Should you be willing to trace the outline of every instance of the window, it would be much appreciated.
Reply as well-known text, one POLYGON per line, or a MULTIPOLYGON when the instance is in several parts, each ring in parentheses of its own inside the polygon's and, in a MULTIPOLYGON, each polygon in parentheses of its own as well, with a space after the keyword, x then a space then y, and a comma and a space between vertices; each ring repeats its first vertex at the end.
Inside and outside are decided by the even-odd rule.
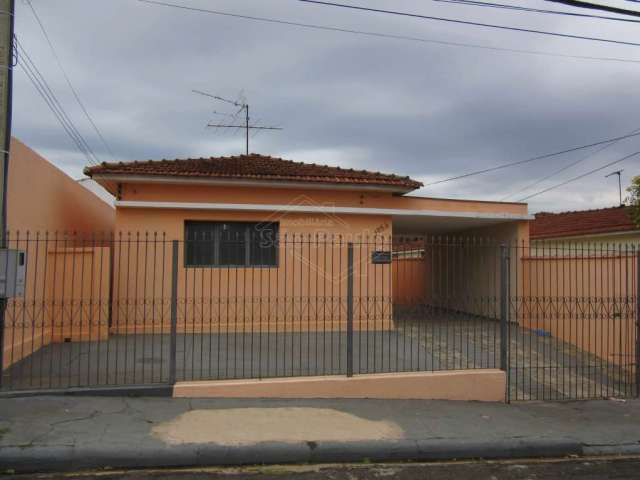
POLYGON ((221 222, 187 221, 185 225, 185 267, 270 267, 277 266, 278 255, 277 251, 279 227, 278 223, 257 222, 221 222))

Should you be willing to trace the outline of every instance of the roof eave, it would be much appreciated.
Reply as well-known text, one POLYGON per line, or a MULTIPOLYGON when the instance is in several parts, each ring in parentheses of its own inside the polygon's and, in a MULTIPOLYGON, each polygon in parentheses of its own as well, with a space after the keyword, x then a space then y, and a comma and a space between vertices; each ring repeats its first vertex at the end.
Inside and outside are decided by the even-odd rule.
POLYGON ((200 177, 183 177, 175 176, 92 173, 88 170, 86 174, 110 192, 114 194, 118 184, 130 183, 157 184, 226 186, 276 188, 331 190, 367 191, 384 192, 403 195, 418 189, 419 185, 413 186, 375 183, 369 182, 357 183, 335 182, 303 181, 259 179, 244 179, 200 177))

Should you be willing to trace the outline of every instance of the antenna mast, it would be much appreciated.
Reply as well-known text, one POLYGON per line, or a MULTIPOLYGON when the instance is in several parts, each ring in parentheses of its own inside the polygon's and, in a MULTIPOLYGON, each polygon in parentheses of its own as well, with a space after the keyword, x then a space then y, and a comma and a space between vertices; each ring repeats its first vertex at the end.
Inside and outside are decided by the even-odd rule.
POLYGON ((622 170, 614 171, 604 177, 607 178, 613 175, 617 175, 618 176, 619 196, 619 205, 623 207, 621 188, 621 173, 623 172, 623 168, 622 170))
POLYGON ((250 125, 249 105, 246 101, 244 102, 235 101, 231 100, 199 90, 192 90, 193 93, 209 97, 222 102, 238 107, 239 109, 236 115, 244 111, 245 115, 245 121, 244 125, 214 124, 209 123, 206 127, 219 128, 226 128, 245 129, 246 139, 246 155, 249 155, 249 135, 251 130, 282 130, 281 127, 250 125))

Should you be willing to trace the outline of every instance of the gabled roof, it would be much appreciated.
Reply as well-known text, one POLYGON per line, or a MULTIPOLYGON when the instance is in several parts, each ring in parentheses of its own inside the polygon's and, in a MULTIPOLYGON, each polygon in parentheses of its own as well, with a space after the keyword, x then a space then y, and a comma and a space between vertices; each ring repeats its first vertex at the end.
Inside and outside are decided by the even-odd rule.
POLYGON ((138 161, 132 162, 105 163, 95 166, 85 168, 84 173, 90 177, 115 176, 198 178, 291 182, 298 182, 395 187, 402 191, 409 191, 420 188, 423 184, 408 177, 363 170, 346 169, 338 167, 297 162, 269 156, 251 154, 241 156, 138 161))
POLYGON ((623 206, 581 211, 572 211, 560 213, 538 213, 530 224, 530 239, 538 239, 583 236, 598 234, 631 231, 638 229, 631 217, 631 207, 623 206))

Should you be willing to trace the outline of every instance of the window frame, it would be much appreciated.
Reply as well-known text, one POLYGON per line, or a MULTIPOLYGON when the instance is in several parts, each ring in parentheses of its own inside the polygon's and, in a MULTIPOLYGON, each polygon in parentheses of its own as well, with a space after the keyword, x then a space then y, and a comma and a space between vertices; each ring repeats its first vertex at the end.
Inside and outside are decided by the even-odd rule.
POLYGON ((280 258, 280 242, 280 226, 279 222, 250 221, 202 220, 184 220, 184 243, 183 262, 184 268, 197 268, 202 269, 206 268, 223 269, 256 268, 279 268, 280 258), (188 239, 188 226, 191 224, 212 224, 214 252, 213 253, 213 263, 206 263, 202 264, 189 262, 188 242, 192 241, 188 239), (220 264, 222 240, 222 224, 232 224, 245 226, 243 234, 244 238, 244 264, 220 264), (251 264, 252 243, 251 240, 251 229, 261 224, 274 226, 273 230, 275 231, 274 250, 275 257, 272 263, 251 264))

